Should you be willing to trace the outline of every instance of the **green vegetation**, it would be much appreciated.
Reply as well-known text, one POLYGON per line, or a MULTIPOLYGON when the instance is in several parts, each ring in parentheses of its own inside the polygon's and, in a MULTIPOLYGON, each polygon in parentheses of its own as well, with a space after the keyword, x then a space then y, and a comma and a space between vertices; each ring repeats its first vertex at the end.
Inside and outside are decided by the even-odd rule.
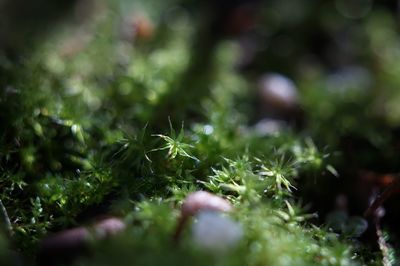
MULTIPOLYGON (((208 56, 193 48, 206 22, 177 6, 178 1, 138 1, 134 7, 128 7, 126 1, 110 1, 99 6, 96 14, 80 26, 62 26, 39 43, 33 53, 16 61, 0 54, 0 66, 2 70, 0 104, 0 209, 0 261, 12 264, 20 258, 28 265, 35 265, 41 240, 50 233, 89 223, 104 214, 121 217, 128 224, 125 232, 104 240, 90 242, 90 253, 72 261, 73 265, 294 265, 380 265, 384 258, 395 264, 398 260, 390 246, 390 259, 384 257, 373 241, 360 239, 364 231, 362 215, 368 205, 358 204, 350 211, 353 217, 332 216, 326 224, 325 215, 335 210, 333 204, 337 195, 362 188, 349 185, 363 169, 388 174, 399 172, 397 129, 400 124, 400 110, 398 106, 400 77, 395 70, 400 68, 397 25, 393 14, 383 8, 372 12, 356 25, 368 41, 360 52, 365 68, 360 73, 355 70, 347 79, 335 80, 327 67, 309 64, 308 68, 295 66, 301 61, 295 57, 304 52, 301 47, 295 51, 284 73, 292 75, 299 87, 304 122, 301 129, 286 127, 272 134, 261 134, 254 126, 256 89, 252 77, 259 74, 265 65, 257 61, 253 66, 241 72, 236 69, 241 48, 235 40, 220 38, 212 44, 208 56), (235 208, 228 216, 242 227, 243 235, 237 244, 224 251, 202 249, 195 242, 188 225, 179 244, 172 242, 181 204, 188 194, 198 190, 206 190, 229 200, 235 208), (136 35, 135 41, 124 36, 120 29, 123 19, 130 16, 151 23, 150 37, 136 35), (204 62, 206 69, 199 67, 204 62)), ((332 20, 325 18, 324 31, 333 30, 332 20)), ((280 30, 291 33, 290 19, 280 30)), ((392 243, 390 222, 388 222, 387 241, 392 243)), ((188 1, 185 5, 197 6, 188 1)))

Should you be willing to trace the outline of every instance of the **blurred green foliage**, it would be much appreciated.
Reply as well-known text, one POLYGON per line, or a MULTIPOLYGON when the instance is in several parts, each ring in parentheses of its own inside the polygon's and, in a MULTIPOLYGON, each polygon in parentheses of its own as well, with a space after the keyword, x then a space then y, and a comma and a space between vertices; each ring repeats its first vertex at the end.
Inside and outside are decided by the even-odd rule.
POLYGON ((64 25, 46 39, 42 40, 34 52, 16 61, 2 55, 0 62, 2 70, 0 104, 0 197, 12 226, 11 234, 0 232, 0 260, 11 248, 30 261, 35 258, 40 240, 49 233, 78 225, 105 213, 124 217, 129 227, 124 234, 91 245, 91 255, 77 260, 75 265, 155 265, 161 262, 166 265, 186 264, 205 265, 347 265, 378 264, 380 257, 355 239, 361 232, 362 221, 349 222, 344 234, 338 234, 316 221, 316 215, 308 213, 301 203, 302 187, 325 194, 324 182, 346 173, 351 156, 351 169, 359 170, 369 167, 385 171, 398 171, 397 140, 400 112, 397 102, 400 97, 398 70, 400 66, 396 14, 383 3, 368 7, 373 1, 360 1, 363 5, 353 7, 344 1, 271 1, 272 5, 261 2, 257 23, 248 37, 259 46, 253 60, 245 67, 238 65, 241 54, 246 52, 237 39, 228 39, 223 33, 215 39, 201 28, 207 24, 203 7, 212 4, 195 1, 121 1, 100 2, 92 18, 77 26, 64 25), (171 239, 181 204, 187 194, 201 189, 226 197, 236 207, 231 217, 243 226, 244 236, 238 245, 226 253, 212 254, 195 246, 187 229, 180 246, 173 246, 171 239), (288 127, 276 134, 260 135, 252 125, 254 109, 251 105, 256 95, 252 78, 266 72, 282 72, 292 77, 299 86, 305 123, 300 130, 288 127), (150 38, 141 37, 140 30, 147 30, 150 38), (126 31, 136 30, 136 38, 132 38, 126 31), (202 38, 211 44, 196 43, 202 38), (349 151, 344 148, 349 143, 354 144, 349 151))

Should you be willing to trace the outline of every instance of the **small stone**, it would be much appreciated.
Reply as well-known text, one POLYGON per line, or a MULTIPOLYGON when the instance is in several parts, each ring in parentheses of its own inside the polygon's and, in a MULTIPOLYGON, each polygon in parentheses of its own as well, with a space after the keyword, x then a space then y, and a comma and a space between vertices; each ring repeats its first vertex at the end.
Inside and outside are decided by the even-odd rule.
POLYGON ((102 220, 95 224, 94 228, 96 233, 96 237, 102 238, 114 235, 124 230, 125 230, 126 226, 124 222, 121 219, 113 217, 112 217, 102 220))
POLYGON ((199 191, 191 193, 187 196, 182 206, 181 211, 181 215, 179 219, 173 237, 174 242, 178 242, 183 231, 190 217, 194 216, 201 211, 227 212, 232 210, 232 205, 226 200, 220 197, 204 191, 199 191))
POLYGON ((232 209, 232 205, 226 200, 220 197, 204 191, 197 191, 187 196, 182 206, 182 216, 192 216, 201 210, 208 210, 226 212, 230 211, 232 209))
POLYGON ((55 234, 48 237, 42 241, 42 249, 46 250, 69 249, 74 249, 81 246, 91 236, 87 228, 81 227, 66 230, 55 234))
POLYGON ((152 38, 154 34, 154 25, 146 15, 142 14, 133 14, 126 18, 122 24, 121 31, 121 37, 125 40, 131 42, 138 40, 148 40, 152 38))
POLYGON ((143 16, 139 16, 134 20, 133 25, 133 26, 135 30, 135 35, 137 38, 146 40, 152 38, 154 34, 154 27, 152 23, 147 17, 143 16))
POLYGON ((283 120, 271 119, 266 118, 261 120, 254 125, 254 129, 257 134, 261 136, 269 136, 278 134, 288 127, 287 123, 283 120))
POLYGON ((87 251, 88 245, 91 240, 99 240, 116 234, 124 230, 127 227, 121 219, 114 217, 111 217, 103 219, 96 222, 92 225, 88 227, 81 226, 60 232, 47 237, 41 243, 38 259, 39 265, 51 265, 56 264, 61 261, 72 261, 77 255, 83 254, 87 251))
POLYGON ((193 240, 199 247, 213 251, 219 252, 224 251, 237 244, 243 235, 243 231, 241 225, 220 213, 213 211, 200 211, 196 217, 198 219, 193 224, 192 228, 193 240))
POLYGON ((341 95, 345 95, 348 93, 364 93, 368 91, 372 87, 373 83, 372 75, 367 69, 360 66, 348 66, 340 69, 330 74, 327 78, 326 82, 326 86, 327 90, 335 94, 341 95))
POLYGON ((280 74, 266 74, 260 79, 259 83, 259 87, 260 95, 262 99, 263 103, 269 107, 277 109, 292 109, 298 105, 299 96, 297 88, 292 80, 280 74))
POLYGON ((359 237, 366 231, 368 227, 368 223, 364 218, 357 216, 352 216, 354 217, 350 217, 344 231, 344 233, 352 237, 359 237))

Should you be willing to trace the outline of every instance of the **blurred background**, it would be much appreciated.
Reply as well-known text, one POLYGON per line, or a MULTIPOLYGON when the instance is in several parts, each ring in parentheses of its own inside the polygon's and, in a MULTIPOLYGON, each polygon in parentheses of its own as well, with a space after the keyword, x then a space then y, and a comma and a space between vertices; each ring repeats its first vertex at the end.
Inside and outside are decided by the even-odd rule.
MULTIPOLYGON (((174 125, 183 121, 203 121, 208 105, 201 100, 213 93, 219 65, 232 65, 232 71, 241 78, 218 76, 224 83, 241 90, 233 104, 249 128, 254 128, 261 137, 284 131, 310 137, 314 144, 330 153, 339 177, 326 178, 323 182, 299 184, 298 192, 305 202, 311 202, 311 210, 319 211, 321 220, 334 209, 338 198, 345 200, 350 213, 362 215, 375 195, 397 181, 400 165, 400 2, 392 0, 269 0, 167 0, 163 1, 143 0, 70 0, 56 1, 44 0, 30 1, 0 0, 0 120, 4 143, 8 142, 18 129, 10 129, 21 112, 28 112, 44 115, 51 113, 76 120, 84 127, 90 124, 98 129, 125 124, 127 130, 149 123, 150 129, 166 128, 170 116, 174 125), (26 95, 38 102, 46 95, 53 95, 53 100, 42 108, 30 109, 26 95), (98 111, 106 115, 96 118, 98 111)), ((399 195, 397 190, 385 203, 386 213, 382 221, 399 236, 399 195)), ((57 164, 30 169, 30 154, 27 150, 21 160, 30 171, 50 167, 57 169, 57 164)), ((71 144, 70 148, 79 153, 79 148, 71 144)), ((68 160, 61 156, 60 161, 68 160)))

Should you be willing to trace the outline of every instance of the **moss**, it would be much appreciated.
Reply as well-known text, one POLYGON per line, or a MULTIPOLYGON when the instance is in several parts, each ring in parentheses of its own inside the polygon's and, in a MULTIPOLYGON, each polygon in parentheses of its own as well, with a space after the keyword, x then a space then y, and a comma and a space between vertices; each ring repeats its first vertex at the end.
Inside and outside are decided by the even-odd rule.
MULTIPOLYGON (((346 154, 338 156, 334 151, 346 153, 341 146, 344 137, 350 136, 364 140, 381 154, 388 149, 386 165, 395 169, 394 149, 390 149, 395 136, 392 130, 398 119, 392 112, 371 110, 365 113, 362 106, 376 106, 381 100, 400 96, 393 90, 363 92, 353 91, 348 94, 340 94, 321 88, 326 76, 302 79, 302 104, 308 121, 301 131, 288 127, 273 135, 259 135, 251 124, 248 111, 252 103, 248 96, 252 85, 235 67, 239 47, 232 41, 218 41, 214 46, 209 67, 199 74, 191 70, 194 53, 192 47, 198 20, 179 12, 173 23, 162 20, 164 7, 153 8, 149 17, 157 30, 162 31, 149 40, 136 40, 134 44, 122 39, 114 30, 121 24, 117 4, 112 2, 86 27, 88 38, 77 52, 65 58, 61 44, 81 40, 70 36, 72 29, 65 27, 42 43, 33 55, 21 62, 8 65, 7 88, 1 93, 0 170, 0 196, 12 225, 12 231, 9 239, 0 233, 0 258, 8 252, 7 245, 30 261, 34 261, 42 238, 51 233, 92 221, 95 216, 107 214, 122 216, 128 225, 127 231, 112 238, 90 244, 90 254, 75 260, 76 265, 172 265, 183 264, 206 265, 361 265, 376 260, 368 246, 361 244, 355 236, 335 233, 303 205, 301 199, 309 189, 322 193, 330 189, 323 186, 340 173, 345 173, 346 154), (238 244, 225 252, 217 253, 199 249, 187 227, 179 246, 171 241, 177 221, 181 204, 186 195, 197 190, 206 190, 228 199, 235 207, 230 217, 242 226, 244 234, 238 244)), ((369 150, 354 160, 360 167, 379 160, 369 150)), ((391 77, 384 85, 397 84, 397 78, 391 77)), ((393 101, 388 101, 388 109, 392 110, 393 101)))

